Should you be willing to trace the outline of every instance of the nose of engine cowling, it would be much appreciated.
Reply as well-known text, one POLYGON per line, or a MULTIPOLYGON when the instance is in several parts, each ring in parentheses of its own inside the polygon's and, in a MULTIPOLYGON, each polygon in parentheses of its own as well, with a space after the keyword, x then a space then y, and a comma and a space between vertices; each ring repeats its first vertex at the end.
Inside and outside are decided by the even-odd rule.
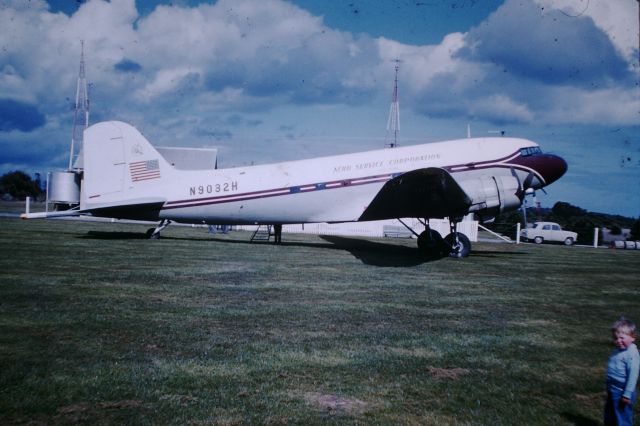
POLYGON ((568 168, 567 162, 562 158, 556 155, 550 154, 543 154, 534 156, 534 161, 533 168, 544 178, 543 186, 549 185, 557 180, 565 174, 568 168))

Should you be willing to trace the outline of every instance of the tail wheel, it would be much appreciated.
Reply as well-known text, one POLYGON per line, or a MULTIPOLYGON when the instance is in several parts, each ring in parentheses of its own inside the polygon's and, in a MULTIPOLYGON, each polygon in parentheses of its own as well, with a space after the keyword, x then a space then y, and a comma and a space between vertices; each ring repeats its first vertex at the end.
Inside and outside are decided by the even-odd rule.
POLYGON ((458 232, 454 232, 447 235, 444 239, 444 243, 446 247, 449 251, 449 257, 460 258, 468 257, 471 251, 471 243, 467 236, 462 233, 458 232))

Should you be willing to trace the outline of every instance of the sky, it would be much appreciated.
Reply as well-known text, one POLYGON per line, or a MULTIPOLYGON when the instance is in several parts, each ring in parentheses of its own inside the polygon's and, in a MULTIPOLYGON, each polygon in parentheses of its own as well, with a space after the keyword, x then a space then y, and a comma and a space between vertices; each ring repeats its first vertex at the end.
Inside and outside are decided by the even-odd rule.
POLYGON ((466 137, 468 127, 473 137, 504 135, 535 140, 544 151, 560 155, 568 162, 568 174, 536 196, 544 208, 561 200, 593 212, 640 217, 640 80, 637 0, 213 0, 0 0, 0 174, 15 170, 42 174, 67 168, 82 40, 91 105, 90 121, 119 120, 133 124, 156 146, 218 147, 218 166, 228 167, 284 161, 383 148, 388 140, 387 122, 397 63, 400 112, 400 146, 466 137))

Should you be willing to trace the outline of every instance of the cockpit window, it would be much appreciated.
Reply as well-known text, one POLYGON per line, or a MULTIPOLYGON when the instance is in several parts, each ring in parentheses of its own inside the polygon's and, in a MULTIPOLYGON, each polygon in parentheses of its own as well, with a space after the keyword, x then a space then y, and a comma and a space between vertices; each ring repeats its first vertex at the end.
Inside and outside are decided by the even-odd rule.
POLYGON ((529 147, 523 148, 520 150, 520 154, 524 157, 542 153, 541 149, 537 146, 533 146, 535 147, 529 147))

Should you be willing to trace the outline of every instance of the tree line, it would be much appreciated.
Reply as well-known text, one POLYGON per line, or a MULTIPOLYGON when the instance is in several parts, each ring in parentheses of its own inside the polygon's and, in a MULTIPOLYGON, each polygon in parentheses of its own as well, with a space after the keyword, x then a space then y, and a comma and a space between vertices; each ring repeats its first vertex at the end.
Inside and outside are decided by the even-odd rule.
POLYGON ((32 197, 34 199, 43 199, 45 194, 40 181, 39 178, 33 179, 28 175, 21 171, 13 171, 0 176, 0 195, 3 200, 24 200, 28 197, 32 197))
MULTIPOLYGON (((527 207, 527 222, 547 221, 558 223, 562 228, 576 232, 578 236, 578 244, 593 244, 594 228, 598 228, 600 232, 599 240, 602 241, 602 228, 608 228, 612 235, 622 235, 622 229, 631 229, 631 239, 640 241, 640 218, 636 219, 618 215, 591 212, 565 202, 557 202, 551 209, 527 207)), ((495 232, 515 238, 517 222, 524 225, 524 215, 521 209, 501 215, 494 223, 486 226, 495 232)))

